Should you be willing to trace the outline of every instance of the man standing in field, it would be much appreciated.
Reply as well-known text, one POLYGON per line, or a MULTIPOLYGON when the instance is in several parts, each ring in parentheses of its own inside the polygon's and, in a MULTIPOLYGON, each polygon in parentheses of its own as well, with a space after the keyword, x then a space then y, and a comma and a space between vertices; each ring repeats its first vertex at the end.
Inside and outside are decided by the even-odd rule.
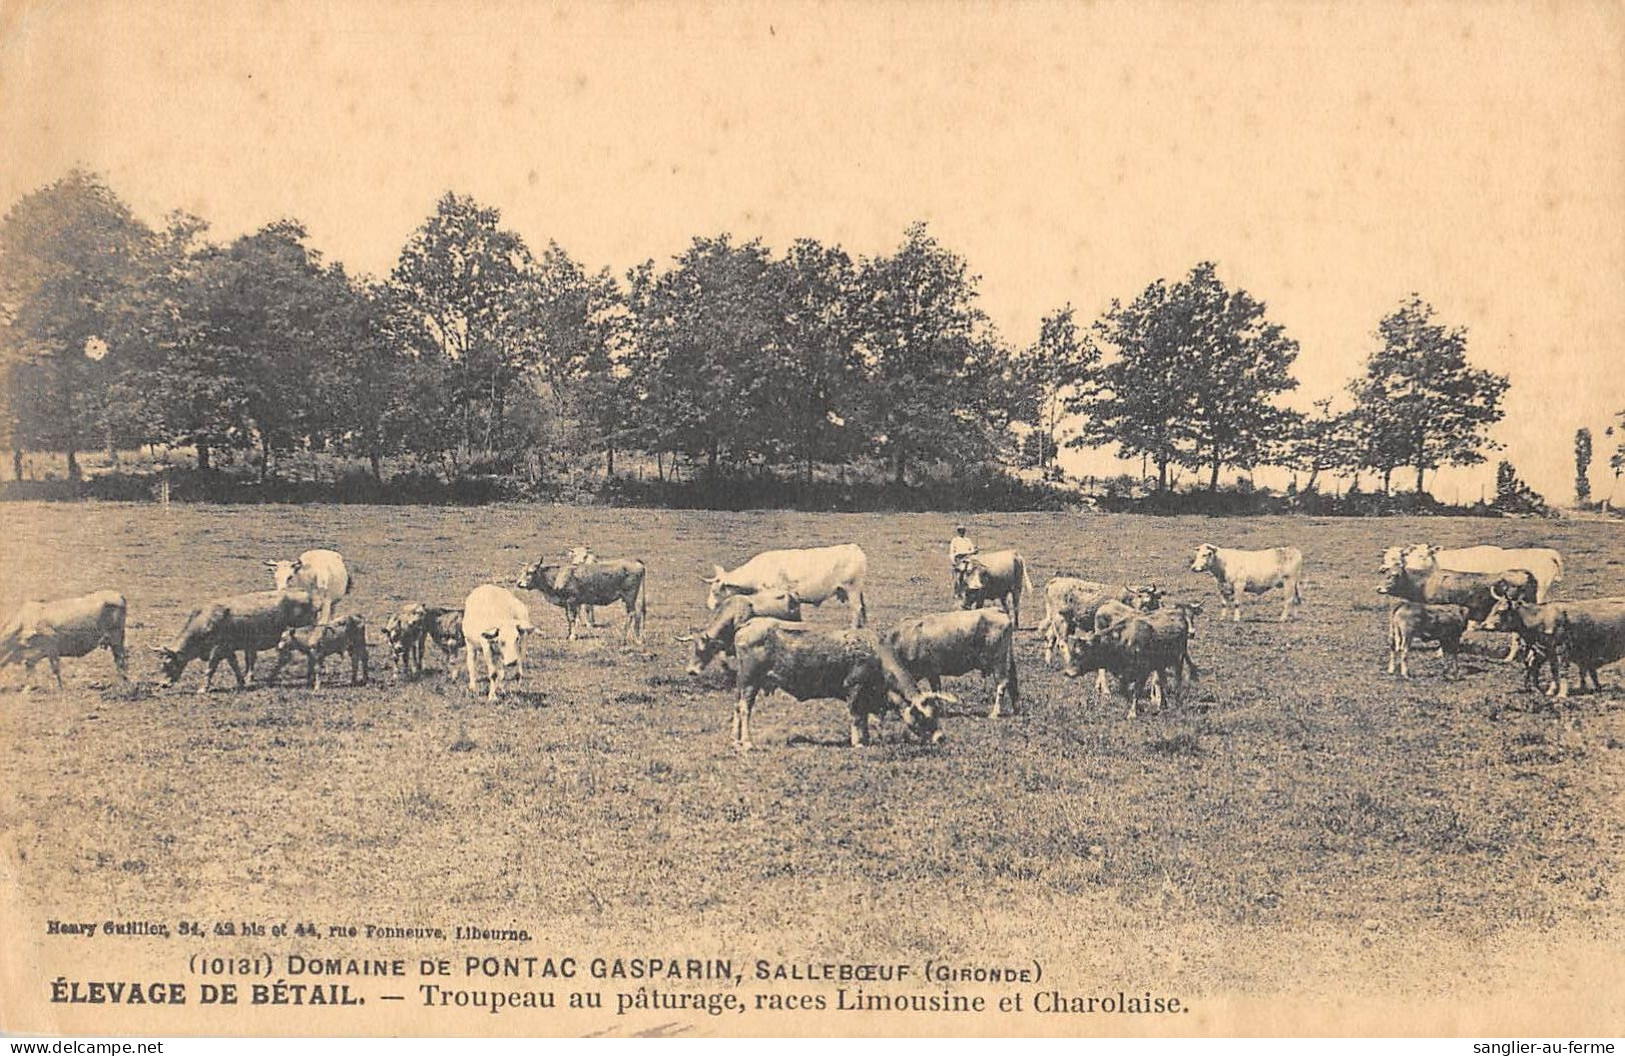
POLYGON ((967 536, 967 526, 963 524, 958 524, 955 529, 956 535, 949 541, 948 548, 950 560, 952 580, 957 590, 959 576, 962 562, 965 558, 978 553, 978 548, 974 541, 967 536))

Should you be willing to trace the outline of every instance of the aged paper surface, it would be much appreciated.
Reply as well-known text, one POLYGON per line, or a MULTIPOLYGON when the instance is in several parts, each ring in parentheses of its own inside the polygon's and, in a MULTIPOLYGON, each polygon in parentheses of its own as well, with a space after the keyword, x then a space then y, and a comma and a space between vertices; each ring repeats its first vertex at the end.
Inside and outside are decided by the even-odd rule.
MULTIPOLYGON (((1028 714, 957 717, 940 765, 889 746, 865 754, 838 747, 839 706, 763 698, 764 746, 744 757, 726 748, 732 693, 717 679, 689 688, 674 638, 703 617, 701 574, 769 547, 859 541, 872 556, 878 624, 924 610, 954 516, 715 515, 616 510, 185 507, 9 503, 0 508, 0 603, 115 586, 130 595, 134 693, 109 689, 105 653, 67 665, 68 693, 0 694, 0 1030, 41 1034, 1618 1035, 1625 1020, 1625 801, 1619 678, 1558 716, 1526 710, 1512 670, 1480 662, 1468 684, 1377 682, 1383 630, 1368 584, 1381 547, 1420 538, 1512 540, 1562 548, 1574 594, 1625 594, 1618 522, 1473 527, 970 514, 976 536, 1023 548, 1044 578, 1066 567, 1158 576, 1211 603, 1212 585, 1184 571, 1204 537, 1289 539, 1319 563, 1300 623, 1204 627, 1197 656, 1216 673, 1198 714, 1128 723, 1042 664, 1029 614, 1019 646, 1028 714), (148 654, 201 598, 261 585, 261 560, 332 543, 363 568, 353 609, 378 622, 400 599, 462 592, 580 539, 651 562, 650 644, 623 656, 606 633, 568 647, 547 605, 532 702, 493 709, 461 687, 459 657, 408 696, 383 672, 364 693, 275 690, 153 691, 148 654)), ((1303 391, 1332 394, 1359 364, 1378 316, 1417 289, 1474 332, 1474 355, 1514 382, 1499 440, 1548 495, 1565 494, 1575 427, 1599 431, 1625 407, 1618 329, 1625 293, 1625 16, 1618 3, 672 4, 0 3, 0 122, 6 206, 78 165, 100 173, 150 223, 179 208, 209 219, 221 241, 296 216, 326 256, 378 276, 445 190, 475 195, 538 247, 551 240, 616 273, 722 230, 781 249, 802 234, 879 255, 921 217, 981 275, 987 310, 1019 345, 1044 311, 1071 300, 1084 318, 1206 258, 1270 303, 1303 344, 1303 391)))

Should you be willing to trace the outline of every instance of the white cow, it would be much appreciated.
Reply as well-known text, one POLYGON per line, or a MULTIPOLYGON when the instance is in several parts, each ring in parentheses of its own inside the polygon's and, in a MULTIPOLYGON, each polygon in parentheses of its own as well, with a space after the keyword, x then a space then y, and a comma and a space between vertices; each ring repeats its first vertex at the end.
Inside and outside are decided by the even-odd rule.
POLYGON ((478 680, 475 661, 476 652, 483 658, 488 680, 488 700, 495 702, 501 685, 508 680, 510 671, 515 682, 524 677, 523 637, 535 630, 526 605, 506 589, 486 583, 474 589, 467 597, 463 610, 463 627, 470 692, 478 692, 478 680))
POLYGON ((294 560, 267 561, 265 566, 273 572, 276 590, 296 589, 309 591, 319 608, 318 622, 330 622, 333 608, 347 593, 351 585, 352 578, 343 558, 337 551, 322 549, 307 550, 294 560))
POLYGON ((1192 572, 1210 572, 1216 580, 1221 598, 1221 620, 1224 606, 1233 606, 1234 622, 1240 623, 1242 595, 1247 594, 1260 594, 1280 586, 1286 594, 1280 619, 1283 623, 1289 618, 1292 606, 1302 604, 1299 584, 1302 562, 1301 550, 1289 547, 1279 547, 1266 550, 1246 550, 1218 548, 1210 544, 1203 544, 1196 550, 1191 567, 1192 572))
POLYGON ((714 575, 701 578, 710 585, 706 608, 713 610, 727 597, 739 594, 751 594, 764 590, 790 590, 804 603, 817 605, 832 597, 852 607, 852 627, 864 627, 867 615, 863 590, 867 566, 866 555, 856 544, 843 544, 829 547, 767 551, 759 554, 730 572, 714 565, 714 575))
POLYGON ((25 603, 7 624, 0 628, 0 667, 19 662, 25 663, 25 686, 39 660, 47 659, 59 691, 63 688, 60 667, 60 657, 82 657, 105 645, 112 653, 120 681, 127 681, 125 642, 126 602, 124 597, 114 591, 101 591, 84 596, 48 601, 32 601, 25 603))
POLYGON ((1558 551, 1548 548, 1505 548, 1489 545, 1479 545, 1456 549, 1443 549, 1433 544, 1418 544, 1407 547, 1390 547, 1383 554, 1381 571, 1391 571, 1402 566, 1407 570, 1428 573, 1436 567, 1448 571, 1488 573, 1499 573, 1519 569, 1526 569, 1535 577, 1538 603, 1547 602, 1552 587, 1563 575, 1563 560, 1558 551))

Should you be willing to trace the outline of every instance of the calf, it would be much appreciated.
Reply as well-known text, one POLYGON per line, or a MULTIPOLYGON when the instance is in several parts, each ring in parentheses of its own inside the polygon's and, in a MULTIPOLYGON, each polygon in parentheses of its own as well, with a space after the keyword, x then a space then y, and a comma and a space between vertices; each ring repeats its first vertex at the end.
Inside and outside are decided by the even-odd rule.
POLYGON ((449 669, 452 654, 465 645, 461 629, 463 609, 433 607, 414 602, 406 605, 397 613, 389 617, 384 626, 383 633, 390 646, 401 676, 409 680, 422 675, 426 641, 433 639, 444 655, 449 669))
POLYGON ((1193 573, 1210 572, 1216 581, 1221 600, 1221 607, 1233 606, 1233 621, 1240 623, 1242 598, 1247 594, 1262 594, 1277 587, 1282 588, 1285 596, 1280 621, 1285 622, 1289 617, 1293 606, 1302 606, 1299 584, 1303 558, 1300 550, 1289 546, 1263 550, 1245 550, 1220 548, 1204 543, 1195 552, 1190 569, 1193 573))
POLYGON ((1467 608, 1456 604, 1426 604, 1418 602, 1401 602, 1392 609, 1388 623, 1390 656, 1388 674, 1395 674, 1397 664, 1399 676, 1409 680, 1408 657, 1411 646, 1416 640, 1438 640, 1448 673, 1459 669, 1460 642, 1467 625, 1467 608))
POLYGON ((495 703, 501 685, 510 680, 517 682, 524 677, 524 637, 534 631, 527 606, 508 591, 491 583, 474 588, 465 601, 462 623, 465 644, 468 684, 471 692, 477 692, 476 654, 484 661, 488 684, 488 701, 495 703))
POLYGON ((1121 603, 1142 611, 1155 610, 1160 603, 1161 592, 1156 586, 1129 586, 1100 583, 1067 576, 1059 576, 1050 580, 1045 587, 1046 614, 1039 627, 1044 643, 1044 658, 1046 663, 1052 662, 1053 651, 1059 651, 1064 663, 1068 662, 1068 641, 1080 625, 1086 629, 1094 626, 1096 613, 1101 605, 1109 601, 1121 603))
POLYGON ((750 718, 755 699, 761 690, 781 690, 800 700, 834 698, 846 700, 851 721, 850 738, 854 748, 869 742, 869 716, 899 710, 907 732, 922 742, 940 742, 938 704, 957 704, 957 698, 935 691, 923 692, 892 651, 871 630, 823 630, 769 618, 753 619, 737 632, 735 642, 739 692, 733 724, 733 743, 742 750, 751 749, 750 718))
POLYGON ((641 643, 647 608, 645 589, 645 565, 639 560, 606 560, 570 565, 534 563, 523 570, 517 582, 519 588, 539 591, 547 601, 564 609, 567 622, 567 639, 576 639, 576 624, 581 608, 586 605, 600 605, 621 601, 626 613, 626 620, 623 630, 623 642, 629 642, 634 632, 641 643))
POLYGON ((903 621, 880 640, 892 651, 914 679, 927 681, 932 690, 940 692, 942 677, 963 675, 975 671, 996 678, 990 717, 998 717, 1006 700, 1013 711, 1019 707, 1019 685, 1013 650, 1013 620, 1001 613, 979 610, 940 613, 903 621))
POLYGON ((1583 691, 1588 673, 1594 690, 1600 691, 1599 668, 1625 658, 1625 598, 1618 597, 1532 604, 1514 598, 1503 590, 1497 594, 1496 604, 1484 622, 1485 629, 1515 632, 1531 650, 1531 661, 1526 671, 1526 682, 1533 682, 1539 658, 1550 659, 1552 683, 1547 693, 1565 699, 1569 694, 1567 665, 1570 660, 1580 669, 1580 686, 1583 691))
POLYGON ((965 610, 978 608, 990 601, 997 601, 1005 613, 1011 615, 1015 629, 1020 627, 1020 602, 1023 591, 1031 592, 1034 588, 1027 573, 1024 557, 1014 550, 967 554, 956 563, 955 592, 965 610))
POLYGON ((46 601, 28 601, 0 630, 0 668, 20 661, 25 664, 25 688, 37 663, 42 659, 47 660, 59 691, 63 688, 60 663, 62 657, 82 657, 103 646, 110 650, 120 681, 128 681, 125 645, 126 602, 123 596, 113 591, 101 591, 84 596, 46 601))
POLYGON ((347 655, 350 662, 350 685, 359 685, 369 680, 368 656, 364 622, 359 616, 351 615, 337 621, 284 630, 279 642, 277 657, 268 681, 274 681, 287 659, 295 652, 304 655, 307 661, 306 684, 317 690, 321 689, 321 669, 326 657, 337 654, 347 655))
POLYGON ((197 692, 206 693, 211 686, 213 676, 222 659, 229 663, 240 689, 252 678, 257 652, 278 647, 285 629, 315 624, 318 608, 310 592, 297 590, 259 592, 222 598, 193 611, 177 638, 167 647, 153 646, 161 661, 161 683, 172 686, 193 658, 208 661, 204 683, 197 692), (236 653, 243 652, 243 667, 239 667, 236 653))
POLYGON ((324 549, 307 550, 294 560, 267 561, 266 565, 272 572, 276 589, 281 590, 295 589, 308 591, 318 604, 320 622, 330 622, 333 608, 347 593, 354 580, 342 556, 336 551, 324 549))
POLYGON ((677 642, 692 643, 691 658, 685 673, 696 678, 717 654, 735 656, 735 639, 739 628, 752 618, 765 617, 797 622, 803 617, 799 597, 788 591, 763 591, 750 595, 732 595, 722 602, 712 620, 706 627, 691 634, 676 637, 677 642))

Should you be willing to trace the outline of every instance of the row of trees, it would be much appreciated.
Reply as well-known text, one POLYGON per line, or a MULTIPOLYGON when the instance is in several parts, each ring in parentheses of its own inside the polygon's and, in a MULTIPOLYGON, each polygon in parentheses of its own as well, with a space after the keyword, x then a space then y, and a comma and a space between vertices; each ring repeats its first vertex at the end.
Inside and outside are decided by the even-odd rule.
POLYGON ((543 477, 560 461, 596 460, 613 474, 618 451, 652 456, 660 470, 681 454, 715 475, 743 465, 776 466, 811 479, 816 467, 880 457, 898 484, 923 463, 1053 466, 1058 446, 1113 446, 1121 457, 1150 459, 1164 488, 1172 465, 1206 472, 1211 488, 1225 469, 1285 464, 1309 475, 1375 471, 1386 489, 1396 469, 1413 466, 1419 491, 1429 469, 1481 462, 1507 380, 1467 364, 1465 331, 1438 323, 1430 306, 1414 295, 1378 324, 1378 341, 1342 412, 1325 399, 1307 416, 1282 406, 1299 346, 1247 291, 1229 289, 1206 261, 1080 327, 1070 304, 1046 316, 1032 345, 1012 348, 979 308, 978 277, 918 223, 891 254, 865 259, 805 238, 777 256, 759 241, 699 237, 664 268, 649 260, 620 277, 586 268, 555 243, 534 252, 494 209, 451 193, 410 237, 386 279, 352 275, 311 248, 302 225, 284 220, 223 245, 210 241, 200 218, 175 213, 157 230, 141 222, 99 177, 77 171, 17 202, 0 222, 0 364, 5 380, 4 430, 18 464, 23 449, 66 451, 71 476, 83 450, 154 444, 194 447, 205 469, 220 452, 249 453, 264 475, 294 449, 324 449, 367 460, 381 478, 383 458, 406 454, 440 463, 450 476, 476 466, 543 477))

